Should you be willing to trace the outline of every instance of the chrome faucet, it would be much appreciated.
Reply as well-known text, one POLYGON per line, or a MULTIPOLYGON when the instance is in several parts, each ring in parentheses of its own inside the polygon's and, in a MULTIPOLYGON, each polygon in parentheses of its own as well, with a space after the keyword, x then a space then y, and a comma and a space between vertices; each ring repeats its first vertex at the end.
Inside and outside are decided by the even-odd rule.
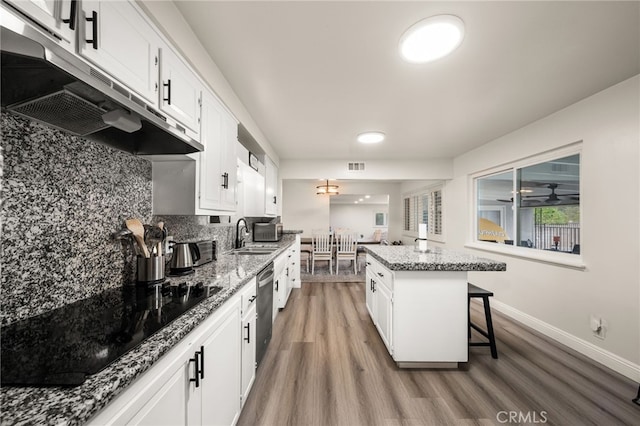
POLYGON ((236 230, 235 249, 243 247, 245 244, 244 238, 248 235, 248 228, 246 220, 242 217, 237 221, 236 226, 236 230), (241 232, 240 232, 243 227, 244 231, 241 237, 241 232), (241 228, 240 226, 240 222, 243 222, 244 224, 241 228))

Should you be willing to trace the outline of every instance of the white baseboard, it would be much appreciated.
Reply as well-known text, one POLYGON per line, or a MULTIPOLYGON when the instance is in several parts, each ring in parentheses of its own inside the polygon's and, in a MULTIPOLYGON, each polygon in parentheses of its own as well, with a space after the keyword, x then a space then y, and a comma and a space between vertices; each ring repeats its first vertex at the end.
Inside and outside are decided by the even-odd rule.
POLYGON ((634 363, 564 331, 516 309, 495 299, 491 301, 491 306, 503 314, 520 322, 554 340, 569 347, 603 365, 634 381, 640 383, 640 365, 634 363))

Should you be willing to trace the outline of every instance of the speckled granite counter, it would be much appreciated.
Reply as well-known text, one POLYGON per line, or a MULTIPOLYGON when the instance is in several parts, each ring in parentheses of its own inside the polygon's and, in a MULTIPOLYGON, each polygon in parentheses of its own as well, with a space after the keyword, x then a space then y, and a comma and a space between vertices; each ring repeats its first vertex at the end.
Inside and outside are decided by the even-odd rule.
POLYGON ((156 361, 203 321, 240 289, 265 266, 280 254, 295 241, 295 234, 285 235, 279 245, 280 249, 269 255, 221 255, 217 261, 199 267, 194 274, 182 277, 169 277, 171 281, 192 283, 203 282, 205 286, 214 285, 223 287, 222 291, 203 301, 101 371, 90 377, 81 385, 73 388, 55 387, 3 387, 0 391, 0 405, 2 412, 1 425, 10 425, 55 424, 72 425, 84 424, 111 401, 139 376, 151 367, 156 361))
POLYGON ((414 246, 401 246, 367 245, 365 247, 367 252, 389 269, 393 271, 506 271, 506 263, 500 262, 455 251, 438 248, 430 248, 428 253, 423 253, 416 251, 414 246))

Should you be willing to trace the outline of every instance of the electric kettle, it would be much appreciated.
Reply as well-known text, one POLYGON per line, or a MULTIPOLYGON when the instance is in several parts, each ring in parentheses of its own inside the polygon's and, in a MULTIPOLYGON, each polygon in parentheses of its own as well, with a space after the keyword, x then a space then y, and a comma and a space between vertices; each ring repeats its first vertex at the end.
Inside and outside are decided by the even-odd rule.
POLYGON ((193 272, 194 261, 200 260, 200 255, 198 247, 196 244, 188 243, 173 243, 173 254, 170 263, 170 275, 185 275, 193 272))

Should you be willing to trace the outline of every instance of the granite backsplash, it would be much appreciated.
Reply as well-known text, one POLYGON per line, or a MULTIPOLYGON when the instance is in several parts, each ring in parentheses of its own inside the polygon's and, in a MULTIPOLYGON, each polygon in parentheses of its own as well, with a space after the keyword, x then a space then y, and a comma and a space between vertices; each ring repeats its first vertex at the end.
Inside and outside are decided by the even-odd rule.
POLYGON ((176 240, 216 239, 221 250, 231 249, 236 223, 210 224, 207 216, 152 216, 152 163, 147 160, 22 118, 4 111, 0 116, 1 141, 0 162, 1 184, 0 233, 0 308, 2 325, 39 314, 94 295, 107 289, 132 283, 135 278, 134 255, 130 243, 112 240, 110 235, 122 227, 125 219, 135 217, 148 224, 163 220, 176 240))

